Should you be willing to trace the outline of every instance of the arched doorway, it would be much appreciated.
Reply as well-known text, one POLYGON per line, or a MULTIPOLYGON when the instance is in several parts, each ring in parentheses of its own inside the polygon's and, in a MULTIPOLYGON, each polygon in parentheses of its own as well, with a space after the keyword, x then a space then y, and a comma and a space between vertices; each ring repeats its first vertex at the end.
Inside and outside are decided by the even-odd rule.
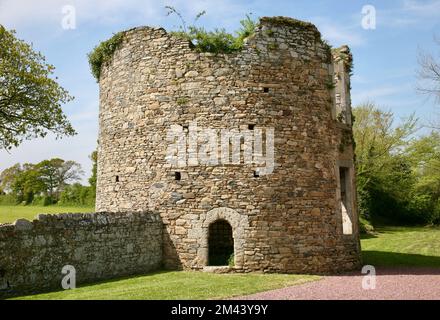
POLYGON ((213 266, 225 266, 229 265, 232 259, 234 259, 234 243, 232 227, 226 220, 221 219, 214 222, 209 225, 208 244, 208 265, 213 266))

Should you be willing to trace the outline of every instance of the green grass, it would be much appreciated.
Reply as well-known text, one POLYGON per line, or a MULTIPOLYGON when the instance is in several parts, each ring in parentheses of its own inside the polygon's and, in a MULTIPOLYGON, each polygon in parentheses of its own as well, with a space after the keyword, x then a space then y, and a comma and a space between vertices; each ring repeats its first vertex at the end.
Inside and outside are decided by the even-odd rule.
POLYGON ((220 299, 250 294, 263 291, 300 284, 309 281, 317 280, 321 277, 308 275, 264 274, 215 274, 211 273, 178 271, 168 272, 163 271, 142 276, 104 282, 77 288, 73 290, 53 292, 16 298, 16 299, 43 300, 78 300, 97 299, 101 300, 116 299, 170 300, 179 299, 220 299))
POLYGON ((363 236, 361 242, 363 262, 364 265, 368 264, 376 266, 398 266, 421 267, 440 267, 440 227, 383 227, 381 228, 376 228, 377 234, 363 236))
POLYGON ((26 206, 20 205, 0 205, 0 223, 11 223, 18 219, 23 218, 33 221, 36 218, 37 214, 44 213, 52 214, 57 213, 68 213, 95 212, 94 207, 68 206, 59 206, 55 205, 49 206, 36 206, 30 205, 26 206))

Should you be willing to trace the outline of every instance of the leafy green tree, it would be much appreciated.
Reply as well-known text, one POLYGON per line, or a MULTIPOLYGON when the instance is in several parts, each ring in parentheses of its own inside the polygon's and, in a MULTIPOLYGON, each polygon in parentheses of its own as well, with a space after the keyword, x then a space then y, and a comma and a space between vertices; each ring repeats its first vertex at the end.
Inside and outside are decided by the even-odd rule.
POLYGON ((44 186, 39 179, 39 173, 34 164, 25 163, 24 165, 16 164, 13 166, 4 170, 0 175, 0 181, 1 179, 0 187, 7 193, 13 197, 15 203, 31 203, 36 195, 44 191, 44 186))
POLYGON ((430 220, 435 223, 440 223, 440 132, 433 131, 428 135, 422 137, 414 141, 413 142, 408 149, 414 172, 414 173, 417 178, 413 192, 413 200, 411 204, 414 208, 423 207, 426 212, 430 212, 431 214, 430 220))
POLYGON ((45 187, 40 178, 40 174, 36 166, 33 164, 25 163, 21 170, 17 175, 14 181, 13 186, 13 191, 16 199, 18 203, 24 203, 28 204, 33 202, 35 196, 45 191, 45 187))
POLYGON ((83 172, 81 168, 80 164, 73 161, 65 161, 59 158, 55 158, 48 160, 44 160, 37 164, 36 167, 39 173, 39 180, 44 184, 45 188, 45 192, 50 199, 54 202, 58 201, 59 196, 63 189, 67 186, 68 182, 73 182, 79 180, 83 172))
POLYGON ((408 145, 410 136, 417 131, 417 120, 413 115, 398 125, 394 127, 394 115, 390 112, 380 110, 370 102, 353 109, 353 113, 356 120, 353 126, 353 132, 356 145, 356 162, 358 175, 365 178, 362 182, 367 184, 370 177, 374 174, 386 174, 395 161, 394 156, 404 154, 405 148, 408 145))
POLYGON ((74 183, 74 184, 66 186, 62 192, 61 191, 59 203, 65 205, 94 205, 95 201, 95 196, 93 193, 91 186, 84 186, 79 183, 74 183))
POLYGON ((433 131, 429 135, 417 136, 413 135, 417 129, 417 120, 412 116, 398 124, 394 124, 394 115, 390 112, 381 111, 372 104, 368 103, 354 109, 353 112, 356 120, 353 127, 356 146, 356 158, 358 198, 360 212, 363 218, 371 219, 375 222, 386 222, 410 224, 419 224, 440 223, 440 133, 433 131))
POLYGON ((410 142, 410 137, 417 131, 417 120, 413 115, 399 124, 394 126, 394 115, 390 112, 380 110, 370 102, 353 109, 353 113, 356 120, 353 126, 353 132, 356 145, 356 163, 358 196, 360 213, 368 219, 380 216, 386 216, 392 219, 409 215, 406 209, 412 187, 415 182, 406 150, 410 142))
POLYGON ((0 188, 1 188, 3 192, 11 192, 13 188, 13 185, 18 174, 22 172, 21 165, 18 163, 2 171, 0 175, 0 188))
POLYGON ((0 24, 0 148, 9 149, 20 144, 23 140, 38 137, 44 137, 49 132, 54 132, 58 138, 64 135, 74 135, 75 131, 62 111, 61 105, 74 99, 55 80, 50 77, 54 71, 54 66, 46 63, 45 58, 42 54, 33 50, 32 46, 16 38, 14 31, 8 31, 0 24))

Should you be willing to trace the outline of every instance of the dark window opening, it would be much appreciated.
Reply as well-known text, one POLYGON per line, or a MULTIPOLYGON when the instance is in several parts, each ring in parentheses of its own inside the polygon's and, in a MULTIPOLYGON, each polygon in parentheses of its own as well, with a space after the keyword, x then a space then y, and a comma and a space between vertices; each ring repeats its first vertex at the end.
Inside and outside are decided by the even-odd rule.
POLYGON ((188 127, 190 126, 186 125, 181 126, 183 127, 183 130, 187 130, 190 128, 188 127))
POLYGON ((116 175, 115 180, 115 182, 119 182, 119 177, 120 176, 116 175))
POLYGON ((212 223, 209 227, 208 244, 209 242, 209 257, 208 264, 211 266, 227 266, 231 264, 234 257, 234 242, 232 232, 232 227, 227 221, 223 220, 217 220, 216 222, 212 223))
POLYGON ((255 178, 260 177, 259 172, 257 171, 255 171, 254 170, 253 175, 255 178))
POLYGON ((263 90, 264 93, 268 93, 269 92, 269 88, 268 87, 264 87, 263 90))
POLYGON ((179 180, 177 181, 181 180, 181 173, 179 172, 175 172, 175 180, 179 180))
POLYGON ((249 124, 248 127, 249 130, 254 130, 255 128, 255 124, 249 124))
POLYGON ((346 206, 347 206, 346 187, 346 179, 348 168, 342 167, 341 166, 339 170, 340 178, 341 202, 346 206))

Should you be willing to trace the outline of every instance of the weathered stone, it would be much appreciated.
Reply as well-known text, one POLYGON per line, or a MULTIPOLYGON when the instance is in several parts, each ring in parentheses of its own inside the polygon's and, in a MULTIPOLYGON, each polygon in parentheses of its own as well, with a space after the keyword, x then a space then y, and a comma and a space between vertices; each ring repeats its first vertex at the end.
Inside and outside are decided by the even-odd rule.
MULTIPOLYGON (((98 152, 98 177, 96 207, 97 211, 158 210, 164 222, 164 265, 169 268, 201 269, 209 263, 209 225, 225 219, 233 229, 234 271, 295 272, 335 272, 356 267, 361 263, 355 197, 350 95, 351 54, 347 47, 332 51, 322 40, 316 26, 287 18, 263 18, 254 35, 248 38, 241 51, 230 54, 213 54, 196 52, 186 41, 166 35, 164 31, 145 27, 126 31, 123 42, 109 63, 103 66, 99 83, 101 92, 100 103, 100 132, 98 152), (259 165, 243 164, 202 165, 186 158, 178 164, 167 162, 169 142, 167 135, 172 125, 182 126, 187 133, 192 121, 196 121, 198 127, 217 130, 226 129, 249 130, 274 128, 274 171, 266 176, 258 174, 259 165), (136 168, 135 172, 126 172, 123 168, 136 168), (156 188, 156 184, 164 184, 165 188, 156 188)), ((197 155, 196 149, 185 155, 197 155)))
POLYGON ((33 227, 32 223, 29 221, 25 219, 19 219, 14 222, 14 223, 16 230, 22 231, 31 230, 33 227))
POLYGON ((43 219, 30 222, 24 219, 19 219, 12 225, 8 224, 0 225, 0 297, 11 294, 35 292, 51 289, 61 290, 62 268, 67 265, 73 266, 76 271, 77 285, 115 277, 143 273, 159 268, 163 260, 162 249, 163 245, 162 238, 163 224, 158 214, 147 212, 123 213, 106 213, 102 212, 97 214, 77 213, 73 214, 39 215, 43 219), (20 232, 11 233, 10 227, 20 232), (104 220, 106 224, 105 228, 102 227, 104 220))

